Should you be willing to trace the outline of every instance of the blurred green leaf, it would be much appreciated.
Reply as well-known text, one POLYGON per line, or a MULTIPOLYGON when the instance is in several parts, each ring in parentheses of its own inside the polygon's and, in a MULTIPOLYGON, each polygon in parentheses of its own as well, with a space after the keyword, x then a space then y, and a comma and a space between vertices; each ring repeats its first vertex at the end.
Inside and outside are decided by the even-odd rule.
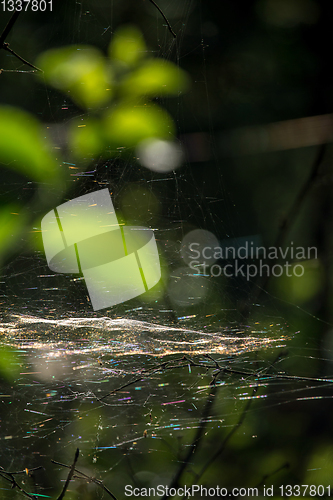
POLYGON ((50 50, 42 54, 38 59, 36 63, 44 72, 44 76, 47 82, 56 88, 64 92, 69 92, 72 99, 79 105, 86 108, 97 107, 108 101, 112 96, 112 80, 111 69, 107 66, 106 61, 101 52, 93 47, 85 46, 68 46, 63 48, 50 50))
POLYGON ((142 34, 140 30, 134 26, 130 25, 120 28, 116 31, 109 46, 109 55, 111 59, 129 65, 136 65, 146 54, 147 48, 142 34))
POLYGON ((172 63, 161 59, 149 59, 143 63, 140 67, 131 73, 122 83, 120 88, 123 93, 135 95, 157 96, 174 95, 178 95, 182 92, 186 91, 189 85, 189 80, 185 72, 172 63))
POLYGON ((10 382, 18 376, 19 372, 19 363, 17 357, 14 352, 11 348, 7 346, 2 344, 0 347, 0 377, 4 378, 10 382))
POLYGON ((331 443, 320 442, 312 454, 308 463, 307 464, 306 473, 303 483, 311 485, 324 485, 322 491, 328 491, 328 487, 327 489, 326 486, 332 483, 332 479, 331 467, 333 455, 333 448, 331 443))
POLYGON ((299 304, 302 304, 314 298, 321 289, 323 282, 323 270, 319 260, 317 258, 312 260, 296 262, 289 268, 289 276, 285 273, 280 277, 276 278, 272 284, 274 288, 274 293, 278 293, 285 300, 299 304))
POLYGON ((1 207, 0 212, 0 254, 4 254, 15 242, 17 236, 24 225, 25 221, 25 217, 21 212, 22 208, 20 205, 12 203, 1 207))
POLYGON ((8 106, 0 107, 0 162, 4 163, 9 168, 19 172, 37 181, 43 181, 57 178, 58 172, 56 161, 47 149, 48 145, 45 139, 45 134, 39 122, 31 115, 24 111, 8 106))
POLYGON ((120 105, 106 115, 104 119, 105 131, 107 140, 117 147, 134 147, 143 140, 151 137, 166 138, 171 139, 175 132, 175 129, 173 121, 169 114, 156 105, 149 103, 147 104, 136 105, 124 104, 120 105))
POLYGON ((69 142, 72 153, 75 158, 89 158, 89 159, 102 151, 104 146, 102 126, 98 120, 90 118, 88 119, 74 121, 71 125, 69 132, 69 142))

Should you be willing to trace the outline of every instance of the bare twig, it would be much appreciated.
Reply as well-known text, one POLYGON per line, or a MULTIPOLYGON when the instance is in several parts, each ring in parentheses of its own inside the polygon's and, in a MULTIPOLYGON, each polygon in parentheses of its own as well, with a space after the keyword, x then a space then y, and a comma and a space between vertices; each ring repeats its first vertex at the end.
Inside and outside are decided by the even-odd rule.
MULTIPOLYGON (((235 369, 222 365, 209 354, 204 354, 202 355, 213 362, 210 364, 206 364, 198 363, 188 356, 185 355, 181 358, 164 362, 161 363, 142 372, 139 377, 131 380, 111 391, 100 398, 96 397, 96 398, 100 403, 106 398, 138 382, 142 381, 151 377, 162 370, 164 371, 187 367, 189 365, 193 367, 203 368, 207 370, 214 370, 213 374, 213 378, 210 384, 211 386, 215 386, 218 377, 224 374, 235 375, 243 377, 252 377, 258 382, 265 380, 266 381, 278 379, 301 381, 311 381, 332 383, 333 379, 298 376, 289 375, 282 373, 269 374, 264 370, 252 371, 235 369)), ((270 369, 276 361, 280 359, 281 353, 269 367, 270 369)))
MULTIPOLYGON (((26 474, 26 471, 12 472, 5 471, 0 465, 0 476, 7 480, 7 481, 11 483, 11 487, 12 489, 16 488, 26 497, 34 500, 38 500, 38 497, 25 491, 17 482, 14 476, 14 474, 22 474, 22 473, 26 474)), ((37 468, 36 469, 32 469, 32 470, 36 470, 37 468)))
MULTIPOLYGON (((305 200, 310 192, 318 177, 320 168, 322 164, 326 150, 328 144, 322 144, 318 150, 309 175, 305 182, 298 193, 288 213, 284 217, 280 223, 278 233, 275 242, 274 247, 277 248, 282 246, 290 229, 294 223, 305 200)), ((269 280, 269 275, 264 276, 259 276, 254 284, 254 286, 246 302, 240 310, 243 320, 249 316, 252 304, 258 299, 260 294, 266 287, 269 280)))
POLYGON ((33 70, 14 70, 2 69, 1 67, 0 72, 0 76, 1 74, 6 72, 7 73, 35 73, 35 71, 33 70))
POLYGON ((175 39, 176 37, 176 35, 171 26, 171 25, 168 20, 164 13, 161 9, 156 3, 154 0, 149 0, 156 8, 160 13, 164 19, 167 24, 168 28, 170 32, 173 36, 175 39))
POLYGON ((9 44, 8 43, 4 43, 1 48, 9 52, 17 58, 22 62, 32 68, 38 71, 42 72, 43 71, 39 68, 30 63, 12 50, 12 49, 9 48, 9 44))
MULTIPOLYGON (((194 455, 198 448, 208 420, 208 417, 213 405, 215 394, 217 389, 215 386, 210 392, 208 397, 206 403, 196 434, 192 443, 189 447, 186 455, 182 461, 180 466, 169 487, 169 492, 171 488, 177 488, 178 485, 183 473, 190 463, 194 455)), ((162 499, 162 500, 166 500, 170 496, 166 493, 162 499)))
MULTIPOLYGON (((13 27, 21 11, 15 11, 0 36, 0 49, 6 50, 7 51, 13 55, 23 63, 34 69, 38 71, 43 71, 39 68, 38 68, 31 63, 30 63, 10 48, 8 43, 5 43, 5 40, 13 27)), ((0 73, 4 70, 1 70, 0 72, 0 73)))
POLYGON ((26 475, 27 473, 29 474, 34 471, 44 469, 44 467, 43 466, 39 466, 34 468, 28 469, 26 469, 22 471, 5 471, 0 465, 0 473, 4 474, 13 475, 23 474, 26 475))
POLYGON ((79 448, 77 448, 76 451, 73 463, 68 474, 68 476, 62 491, 57 499, 57 500, 61 500, 63 499, 65 494, 73 475, 75 470, 75 466, 79 456, 79 448))
POLYGON ((105 395, 100 398, 96 398, 99 400, 97 401, 102 401, 104 399, 117 392, 118 392, 127 387, 143 380, 150 377, 159 371, 162 370, 166 369, 167 365, 168 365, 173 362, 173 363, 179 361, 183 360, 185 358, 180 358, 180 359, 163 362, 156 366, 143 371, 140 375, 141 376, 136 378, 111 391, 105 395))
POLYGON ((0 47, 1 49, 3 45, 5 41, 5 40, 13 27, 21 11, 15 11, 0 36, 0 47))
MULTIPOLYGON (((73 471, 82 476, 78 476, 74 475, 72 476, 76 479, 86 479, 90 482, 92 482, 100 487, 115 500, 117 500, 117 499, 113 493, 103 484, 103 482, 95 478, 89 476, 80 471, 75 468, 73 471)), ((57 465, 59 465, 63 467, 69 468, 72 467, 61 463, 54 460, 51 460, 51 462, 57 465)))
POLYGON ((258 386, 253 388, 252 396, 247 402, 245 406, 237 423, 236 424, 225 438, 221 445, 205 464, 197 475, 195 480, 198 480, 218 457, 223 453, 225 449, 227 444, 231 438, 241 426, 243 423, 246 415, 252 403, 253 399, 252 399, 258 389, 258 386))
MULTIPOLYGON (((218 388, 215 384, 218 375, 226 373, 249 377, 253 376, 257 383, 261 381, 268 382, 275 379, 286 380, 303 381, 307 382, 311 381, 333 383, 331 379, 289 375, 282 373, 273 374, 253 372, 238 370, 223 366, 209 354, 203 355, 212 361, 208 368, 216 371, 212 380, 213 389, 210 393, 205 406, 197 432, 192 443, 189 448, 187 453, 175 475, 169 488, 174 488, 178 486, 183 474, 192 461, 197 450, 204 431, 209 413, 213 403, 213 397, 218 388)), ((241 426, 252 403, 253 399, 259 388, 257 384, 253 389, 252 395, 248 399, 242 411, 238 421, 227 435, 220 446, 201 469, 195 476, 195 480, 198 481, 215 460, 224 452, 229 441, 241 426)), ((193 366, 204 367, 185 355, 183 359, 193 366)), ((282 357, 278 356, 275 361, 271 364, 270 368, 282 357)), ((285 464, 275 472, 281 469, 286 468, 289 464, 285 464)), ((166 494, 162 500, 166 500, 170 496, 166 494)))
POLYGON ((308 194, 312 188, 316 179, 317 179, 319 173, 319 169, 323 161, 324 156, 327 148, 327 144, 323 144, 319 148, 309 176, 302 187, 297 196, 289 212, 283 219, 280 224, 279 232, 275 242, 275 247, 278 247, 282 245, 288 233, 290 228, 294 222, 305 199, 308 194))
POLYGON ((284 469, 288 469, 290 466, 291 465, 287 462, 285 463, 276 469, 272 472, 263 476, 259 483, 256 486, 256 488, 258 488, 262 486, 267 480, 268 479, 279 472, 284 469))

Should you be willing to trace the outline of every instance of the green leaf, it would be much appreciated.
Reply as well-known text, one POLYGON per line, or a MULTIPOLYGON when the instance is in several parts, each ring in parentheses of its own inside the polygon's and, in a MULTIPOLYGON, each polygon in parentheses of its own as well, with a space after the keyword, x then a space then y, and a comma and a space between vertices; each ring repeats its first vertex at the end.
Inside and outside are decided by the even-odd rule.
POLYGON ((19 172, 37 181, 54 180, 57 176, 59 172, 54 158, 48 149, 50 147, 45 138, 45 134, 40 123, 31 115, 24 111, 8 106, 0 107, 0 162, 4 163, 6 167, 19 172))
POLYGON ((134 26, 128 25, 120 28, 116 31, 109 46, 109 55, 111 59, 131 66, 137 64, 146 54, 147 48, 140 30, 134 26))
POLYGON ((69 132, 69 143, 74 157, 79 159, 84 158, 90 158, 102 152, 104 146, 102 126, 100 122, 92 118, 86 118, 72 122, 69 132))
POLYGON ((85 46, 68 46, 63 48, 50 50, 42 54, 38 59, 36 63, 44 72, 44 76, 47 82, 54 87, 64 92, 69 92, 72 100, 82 107, 89 108, 93 108, 98 107, 112 98, 112 80, 111 69, 107 66, 106 61, 101 52, 93 47, 85 46))
POLYGON ((122 83, 120 88, 123 93, 139 96, 140 95, 155 96, 178 95, 187 90, 189 86, 189 79, 186 73, 174 64, 165 60, 159 59, 151 59, 146 61, 137 69, 130 74, 122 83))
POLYGON ((19 362, 17 357, 13 349, 2 344, 0 347, 0 376, 10 382, 18 376, 20 370, 19 367, 19 362))
POLYGON ((322 290, 324 273, 321 263, 318 258, 313 260, 299 261, 300 262, 295 261, 288 270, 288 276, 287 271, 280 277, 275 278, 271 286, 274 287, 274 293, 278 293, 285 300, 299 304, 303 304, 312 299, 322 290))
POLYGON ((25 212, 19 204, 10 203, 10 204, 5 205, 0 208, 0 267, 1 265, 1 261, 3 257, 10 253, 11 250, 17 245, 20 234, 22 230, 25 226, 27 217, 25 212))
POLYGON ((152 137, 172 139, 175 132, 174 124, 169 114, 156 105, 150 103, 138 105, 121 104, 112 111, 106 114, 104 119, 105 133, 107 140, 117 147, 134 147, 143 140, 152 137))
POLYGON ((9 248, 15 244, 17 236, 24 225, 25 221, 24 214, 21 213, 22 209, 20 205, 11 203, 1 207, 0 212, 0 255, 3 255, 9 248))

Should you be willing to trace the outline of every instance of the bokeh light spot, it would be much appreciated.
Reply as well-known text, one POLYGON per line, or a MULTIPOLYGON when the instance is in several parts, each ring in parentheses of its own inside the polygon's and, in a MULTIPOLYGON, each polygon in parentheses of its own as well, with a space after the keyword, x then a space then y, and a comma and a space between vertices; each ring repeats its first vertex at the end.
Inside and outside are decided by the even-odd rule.
POLYGON ((183 152, 180 146, 174 142, 155 139, 148 139, 141 142, 137 149, 137 154, 140 164, 152 171, 164 173, 174 170, 180 166, 183 159, 183 152))

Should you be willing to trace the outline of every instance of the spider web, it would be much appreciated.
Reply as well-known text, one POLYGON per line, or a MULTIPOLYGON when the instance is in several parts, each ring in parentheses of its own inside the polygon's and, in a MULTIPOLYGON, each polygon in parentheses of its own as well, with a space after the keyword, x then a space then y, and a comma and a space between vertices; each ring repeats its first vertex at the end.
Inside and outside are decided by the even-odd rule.
MULTIPOLYGON (((290 407, 299 419, 309 407, 311 415, 320 404, 320 414, 328 410, 332 383, 329 372, 332 353, 329 345, 324 349, 309 337, 304 343, 296 331, 299 317, 317 323, 319 319, 291 304, 295 326, 289 327, 280 303, 267 291, 256 305, 257 311, 243 323, 237 319, 236 299, 247 294, 254 282, 232 280, 226 285, 206 276, 202 290, 194 287, 180 300, 162 290, 152 298, 142 297, 98 313, 92 312, 83 278, 50 273, 42 250, 31 253, 19 250, 2 271, 2 344, 11 353, 7 363, 9 374, 1 386, 1 466, 7 471, 22 471, 42 465, 46 469, 20 478, 25 491, 52 498, 58 492, 67 472, 51 463, 51 459, 71 465, 76 447, 81 450, 77 468, 89 477, 72 482, 65 497, 76 491, 76 498, 105 498, 108 494, 91 480, 97 476, 120 498, 127 483, 146 488, 172 484, 184 463, 189 470, 177 479, 182 482, 215 485, 219 482, 219 460, 231 442, 229 453, 239 467, 244 467, 244 475, 224 473, 222 480, 226 486, 261 485, 264 478, 272 484, 300 481, 311 467, 307 464, 290 474, 285 472, 298 454, 290 448, 288 455, 277 448, 278 419, 288 427, 287 411, 290 407), (264 467, 263 439, 276 445, 276 456, 264 467), (251 464, 253 453, 260 465, 257 471, 251 464), (260 428, 264 418, 271 422, 271 427, 260 428), (186 457, 189 449, 194 457, 186 457)), ((87 169, 76 168, 65 194, 65 200, 108 186, 117 210, 128 211, 134 224, 153 227, 162 257, 162 271, 167 270, 175 284, 186 272, 180 253, 181 241, 189 231, 200 228, 211 232, 220 239, 239 235, 237 213, 226 193, 223 180, 218 174, 220 168, 209 152, 210 135, 201 130, 213 131, 209 123, 203 127, 196 118, 196 139, 203 141, 196 158, 211 155, 206 173, 195 159, 193 137, 190 133, 180 139, 186 151, 186 159, 181 168, 162 175, 149 171, 121 157, 107 161, 98 160, 87 169), (133 214, 129 197, 136 200, 143 192, 148 199, 147 211, 133 214), (213 169, 215 186, 205 189, 213 169)), ((69 43, 98 43, 105 48, 114 29, 124 17, 135 17, 148 24, 147 33, 153 54, 179 63, 191 52, 201 59, 205 87, 205 45, 197 40, 191 45, 184 34, 191 24, 191 13, 200 6, 192 1, 160 3, 179 37, 174 42, 157 11, 144 2, 140 11, 113 0, 105 17, 105 7, 81 1, 65 8, 67 32, 63 27, 63 39, 69 43)), ((68 123, 79 112, 69 100, 41 85, 45 98, 44 118, 55 146, 66 157, 66 132, 68 123)), ((163 102, 182 131, 185 113, 181 98, 163 102)), ((5 184, 4 196, 22 197, 22 186, 31 193, 37 187, 19 179, 5 184)), ((3 481, 3 498, 15 498, 10 486, 3 481)), ((22 71, 21 66, 11 60, 9 71, 22 71)), ((203 95, 209 108, 209 92, 205 88, 203 95)))

